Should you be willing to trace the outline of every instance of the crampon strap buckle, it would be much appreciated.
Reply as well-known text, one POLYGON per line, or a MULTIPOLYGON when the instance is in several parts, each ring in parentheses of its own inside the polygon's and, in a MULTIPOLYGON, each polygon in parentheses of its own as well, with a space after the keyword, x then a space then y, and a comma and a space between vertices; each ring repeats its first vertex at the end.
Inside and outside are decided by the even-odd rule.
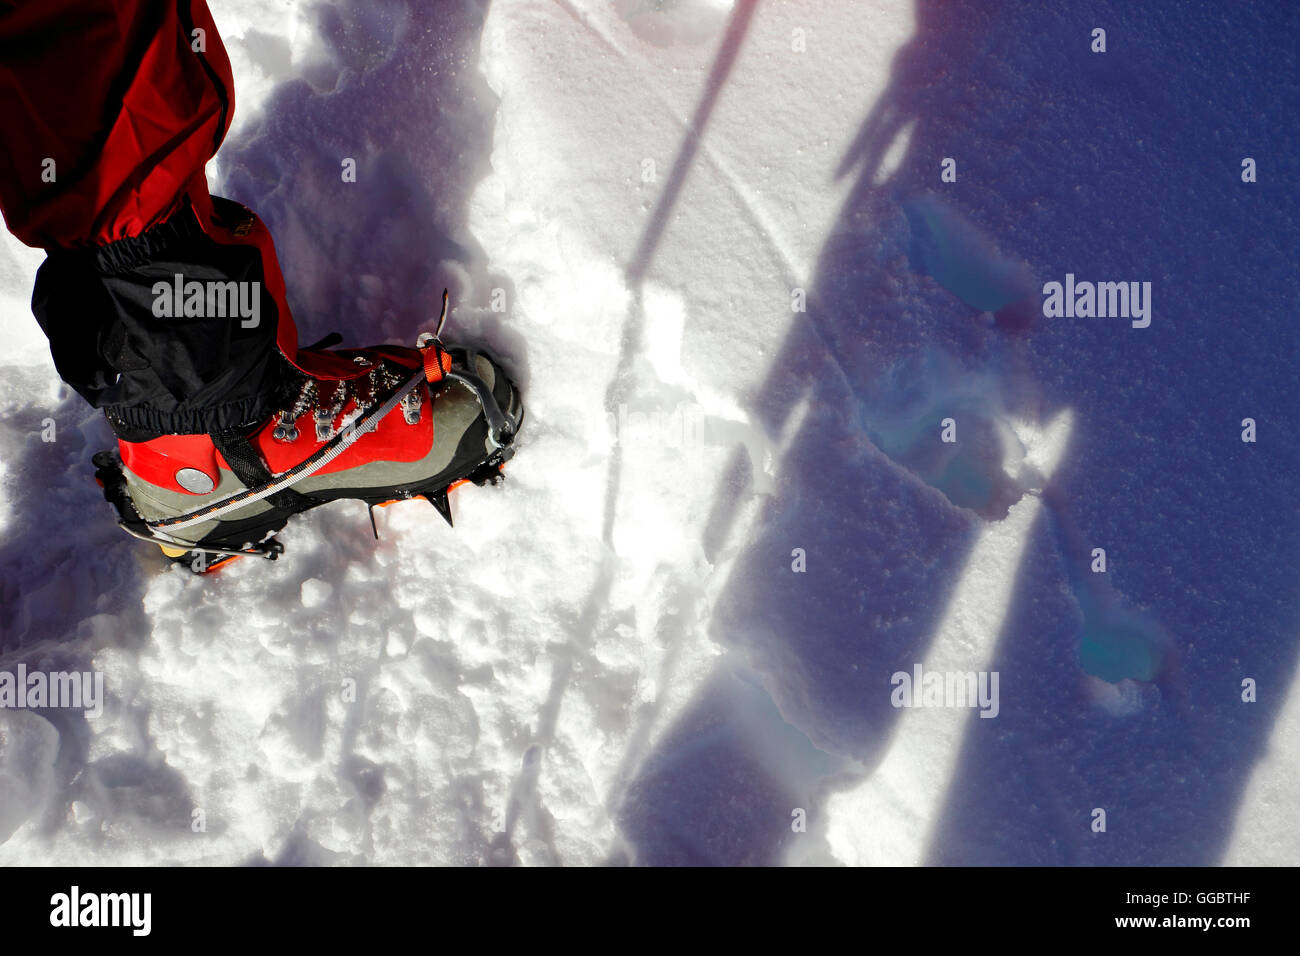
POLYGON ((466 368, 456 367, 452 357, 442 344, 441 335, 448 315, 449 293, 444 289, 441 314, 435 331, 422 333, 415 343, 422 356, 426 380, 432 386, 451 380, 458 381, 473 391, 484 411, 490 440, 496 449, 503 451, 502 462, 510 457, 510 447, 514 439, 514 429, 501 408, 492 390, 474 370, 472 360, 466 368))

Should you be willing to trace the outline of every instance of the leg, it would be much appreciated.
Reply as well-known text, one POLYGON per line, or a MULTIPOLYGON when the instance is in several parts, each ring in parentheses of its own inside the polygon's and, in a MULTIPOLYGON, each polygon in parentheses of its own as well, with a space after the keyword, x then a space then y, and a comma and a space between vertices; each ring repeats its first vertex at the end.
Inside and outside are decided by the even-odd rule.
POLYGON ((107 416, 120 437, 138 440, 167 433, 200 433, 247 423, 268 415, 291 378, 297 339, 269 234, 251 213, 236 204, 210 198, 203 169, 227 132, 234 106, 229 62, 204 0, 43 0, 0 12, 0 199, 7 225, 19 239, 50 253, 38 274, 32 303, 62 378, 107 416), (183 323, 157 313, 158 281, 187 276, 248 284, 258 297, 256 325, 228 315, 187 314, 183 323))

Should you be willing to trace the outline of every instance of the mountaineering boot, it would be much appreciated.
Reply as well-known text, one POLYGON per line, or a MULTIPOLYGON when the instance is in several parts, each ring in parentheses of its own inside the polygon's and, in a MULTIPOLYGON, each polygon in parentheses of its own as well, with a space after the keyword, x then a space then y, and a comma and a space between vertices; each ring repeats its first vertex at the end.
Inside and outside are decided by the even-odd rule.
POLYGON ((361 349, 299 348, 294 365, 304 372, 293 401, 264 421, 211 434, 165 435, 145 442, 118 441, 118 453, 102 452, 93 458, 105 496, 117 508, 120 525, 130 534, 159 544, 168 556, 198 572, 209 571, 247 553, 274 559, 284 548, 274 537, 292 515, 338 499, 359 499, 371 506, 422 495, 451 524, 448 492, 462 482, 497 484, 523 417, 521 397, 496 360, 480 349, 443 346, 437 337, 425 333, 418 347, 378 346, 361 349))

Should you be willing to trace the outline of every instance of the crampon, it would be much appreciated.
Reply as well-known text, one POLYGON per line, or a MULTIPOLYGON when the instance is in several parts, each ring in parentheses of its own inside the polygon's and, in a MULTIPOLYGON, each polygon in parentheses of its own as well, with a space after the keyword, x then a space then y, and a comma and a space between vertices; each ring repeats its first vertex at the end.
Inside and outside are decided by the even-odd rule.
POLYGON ((159 546, 168 557, 197 573, 210 573, 245 555, 275 560, 285 549, 276 536, 294 515, 336 500, 354 499, 366 502, 375 536, 374 506, 424 497, 451 526, 450 492, 462 484, 486 485, 500 482, 524 416, 519 392, 493 357, 478 349, 442 345, 441 334, 446 317, 446 292, 437 331, 421 335, 416 347, 378 346, 362 349, 329 349, 332 337, 298 351, 295 366, 305 372, 292 401, 268 420, 214 434, 167 435, 142 443, 119 441, 117 450, 94 455, 95 476, 126 534, 159 546))

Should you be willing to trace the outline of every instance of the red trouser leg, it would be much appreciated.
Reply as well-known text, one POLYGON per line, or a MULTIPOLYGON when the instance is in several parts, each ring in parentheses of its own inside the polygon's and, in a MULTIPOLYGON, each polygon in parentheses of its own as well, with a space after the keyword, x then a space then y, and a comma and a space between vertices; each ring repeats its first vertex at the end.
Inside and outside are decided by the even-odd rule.
POLYGON ((13 8, 0 3, 0 205, 8 227, 22 242, 51 252, 39 275, 32 306, 48 337, 60 374, 93 404, 105 408, 116 427, 161 432, 203 431, 229 426, 236 417, 261 413, 280 375, 268 350, 296 357, 296 334, 269 234, 256 218, 227 204, 215 213, 203 171, 229 127, 234 105, 230 63, 204 0, 22 0, 13 8), (259 281, 268 300, 262 312, 273 325, 250 333, 216 319, 198 336, 153 319, 147 294, 150 267, 164 265, 183 275, 188 266, 209 275, 228 268, 232 279, 259 281), (195 224, 204 235, 195 237, 182 220, 195 224))
POLYGON ((26 244, 48 249, 134 237, 173 212, 186 191, 199 211, 207 194, 203 171, 228 129, 234 106, 230 63, 205 3, 164 0, 30 0, 0 14, 0 196, 8 229, 26 244))

